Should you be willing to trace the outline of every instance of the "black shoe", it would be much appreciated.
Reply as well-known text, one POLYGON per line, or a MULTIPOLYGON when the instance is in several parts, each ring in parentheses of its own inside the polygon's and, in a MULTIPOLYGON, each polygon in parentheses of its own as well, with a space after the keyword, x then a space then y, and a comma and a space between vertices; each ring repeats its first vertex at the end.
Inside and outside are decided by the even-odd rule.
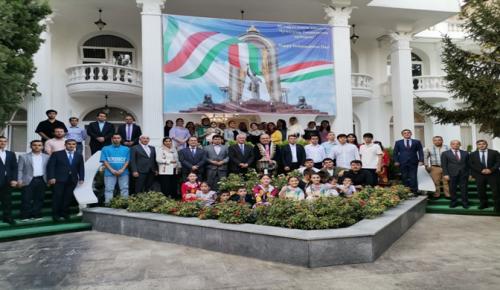
POLYGON ((488 205, 481 205, 477 208, 480 210, 482 210, 488 208, 488 205))
POLYGON ((16 224, 15 220, 11 218, 7 218, 3 219, 3 222, 10 224, 11 226, 16 224))
POLYGON ((57 217, 53 217, 52 219, 54 223, 55 222, 56 223, 61 222, 61 218, 57 217))
POLYGON ((70 216, 64 216, 63 218, 65 222, 69 222, 70 220, 70 216))
POLYGON ((463 205, 463 207, 464 209, 468 209, 469 207, 469 205, 463 205))
POLYGON ((448 207, 452 208, 456 208, 457 206, 457 204, 450 204, 450 206, 448 207))

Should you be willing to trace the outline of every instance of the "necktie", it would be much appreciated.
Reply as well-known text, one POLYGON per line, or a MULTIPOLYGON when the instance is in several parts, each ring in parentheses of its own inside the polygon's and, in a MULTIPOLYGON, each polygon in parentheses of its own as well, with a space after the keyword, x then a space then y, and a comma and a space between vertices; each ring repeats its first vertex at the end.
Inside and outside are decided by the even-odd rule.
POLYGON ((458 152, 459 151, 454 151, 455 153, 455 158, 459 161, 460 160, 460 156, 458 152))
POLYGON ((484 167, 487 167, 485 155, 485 152, 483 151, 481 151, 481 162, 484 167))
POLYGON ((409 149, 410 147, 410 140, 408 139, 406 139, 406 148, 409 149))
POLYGON ((266 158, 267 159, 269 160, 270 158, 270 153, 269 144, 267 144, 266 146, 265 144, 266 158))
POLYGON ((72 166, 73 158, 73 153, 71 152, 69 152, 69 156, 68 157, 70 166, 71 164, 72 166))
POLYGON ((132 131, 131 129, 131 125, 127 125, 127 140, 131 141, 129 140, 131 140, 131 134, 132 136, 131 132, 132 131))
POLYGON ((240 144, 240 149, 243 156, 244 154, 244 144, 240 144))
POLYGON ((191 148, 192 155, 195 156, 195 149, 193 148, 191 148))

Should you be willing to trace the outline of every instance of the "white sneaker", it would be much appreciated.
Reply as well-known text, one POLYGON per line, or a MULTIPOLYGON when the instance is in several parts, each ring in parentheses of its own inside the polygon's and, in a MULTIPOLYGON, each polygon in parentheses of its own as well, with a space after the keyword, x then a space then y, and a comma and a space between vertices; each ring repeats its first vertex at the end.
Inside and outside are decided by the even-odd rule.
POLYGON ((81 217, 83 214, 84 213, 80 210, 78 214, 75 216, 81 217))
POLYGON ((28 218, 24 218, 26 219, 22 219, 19 221, 24 222, 28 222, 31 220, 28 218))

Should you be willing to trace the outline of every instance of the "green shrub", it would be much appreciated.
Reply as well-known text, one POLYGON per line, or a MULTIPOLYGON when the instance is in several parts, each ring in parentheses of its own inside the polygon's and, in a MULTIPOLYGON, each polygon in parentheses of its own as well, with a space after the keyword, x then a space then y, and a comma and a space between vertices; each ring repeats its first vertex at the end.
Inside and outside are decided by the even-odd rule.
POLYGON ((159 212, 159 208, 167 199, 162 193, 158 192, 146 192, 144 193, 140 193, 134 196, 129 197, 127 210, 133 212, 159 212))
POLYGON ((199 211, 198 218, 202 220, 211 219, 218 219, 219 217, 219 208, 218 210, 219 205, 216 206, 204 207, 199 211))
POLYGON ((110 204, 109 207, 117 209, 126 209, 128 206, 128 199, 121 196, 115 196, 110 200, 110 204))
POLYGON ((185 217, 196 217, 198 216, 201 209, 202 208, 201 203, 197 202, 178 202, 178 206, 177 210, 174 214, 178 216, 185 217))
POLYGON ((178 201, 171 199, 167 198, 162 204, 158 206, 157 211, 158 213, 174 215, 178 210, 180 201, 178 201))
POLYGON ((218 220, 223 223, 238 224, 252 222, 253 217, 252 216, 252 211, 247 205, 238 203, 233 201, 228 202, 217 205, 218 215, 218 220))

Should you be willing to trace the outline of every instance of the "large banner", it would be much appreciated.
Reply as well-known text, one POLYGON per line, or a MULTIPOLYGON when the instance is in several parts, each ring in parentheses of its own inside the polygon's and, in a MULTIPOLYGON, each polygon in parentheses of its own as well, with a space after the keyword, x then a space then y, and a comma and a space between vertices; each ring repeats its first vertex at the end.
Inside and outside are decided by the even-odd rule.
POLYGON ((234 20, 170 15, 163 15, 163 35, 164 113, 171 113, 238 113, 243 114, 268 113, 334 115, 335 107, 333 68, 332 34, 330 25, 323 25, 234 20))

